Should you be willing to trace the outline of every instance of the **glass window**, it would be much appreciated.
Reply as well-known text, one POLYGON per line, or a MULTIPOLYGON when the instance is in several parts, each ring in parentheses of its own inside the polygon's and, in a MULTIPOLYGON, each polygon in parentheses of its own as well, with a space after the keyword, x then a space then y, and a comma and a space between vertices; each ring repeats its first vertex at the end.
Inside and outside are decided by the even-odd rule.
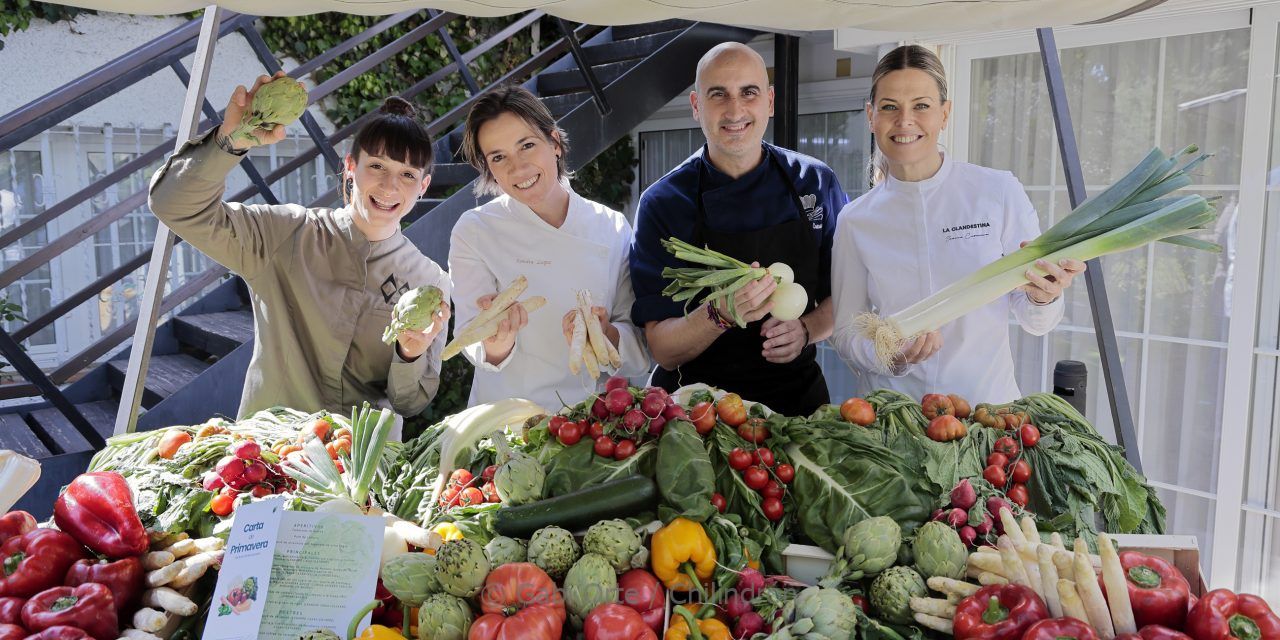
MULTIPOLYGON (((9 151, 0 153, 0 232, 5 232, 45 211, 42 154, 38 151, 9 151)), ((49 311, 53 305, 53 274, 51 264, 44 264, 5 289, 3 295, 8 301, 22 306, 21 314, 28 319, 34 319, 49 311)), ((44 247, 49 240, 47 226, 43 226, 3 248, 3 267, 7 269, 44 247)), ((29 347, 55 344, 57 340, 56 325, 50 324, 27 339, 24 344, 29 347)), ((5 324, 5 330, 13 331, 25 323, 20 321, 5 324)))

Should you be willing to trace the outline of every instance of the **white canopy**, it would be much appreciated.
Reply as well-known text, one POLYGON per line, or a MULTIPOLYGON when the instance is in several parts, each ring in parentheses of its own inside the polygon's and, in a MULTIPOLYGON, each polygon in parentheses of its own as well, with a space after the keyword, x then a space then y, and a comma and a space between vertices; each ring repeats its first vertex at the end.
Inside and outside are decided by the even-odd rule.
MULTIPOLYGON (((217 4, 227 9, 248 14, 284 16, 328 12, 381 15, 427 7, 471 16, 492 17, 538 9, 571 21, 602 25, 630 24, 675 18, 783 30, 826 30, 845 27, 877 30, 910 31, 1052 27, 1113 19, 1160 4, 1165 0, 267 0, 219 0, 217 4)), ((198 0, 63 0, 61 4, 122 13, 161 15, 195 11, 211 3, 198 0)))

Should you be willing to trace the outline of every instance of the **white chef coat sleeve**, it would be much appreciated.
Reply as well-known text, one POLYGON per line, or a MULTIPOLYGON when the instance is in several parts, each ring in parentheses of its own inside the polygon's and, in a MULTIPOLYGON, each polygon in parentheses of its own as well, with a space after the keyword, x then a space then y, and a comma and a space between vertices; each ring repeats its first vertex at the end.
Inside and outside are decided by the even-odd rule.
MULTIPOLYGON (((845 207, 837 219, 835 236, 833 241, 831 278, 834 315, 834 329, 830 341, 838 354, 850 368, 857 372, 885 374, 876 357, 873 342, 858 334, 854 326, 854 320, 861 314, 871 310, 869 295, 869 273, 854 241, 855 226, 854 216, 849 214, 852 204, 845 207)), ((892 377, 902 377, 912 369, 907 365, 888 372, 892 377)))
MULTIPOLYGON (((1019 249, 1020 242, 1032 240, 1040 235, 1038 216, 1020 182, 1010 174, 1004 182, 1004 221, 1001 240, 1004 254, 1007 255, 1019 249)), ((1021 327, 1030 334, 1038 336, 1046 334, 1058 325, 1065 312, 1064 296, 1047 305, 1036 305, 1022 289, 1016 289, 1008 294, 1011 308, 1021 327)))
POLYGON ((612 255, 618 275, 610 311, 610 320, 619 332, 619 340, 618 351, 623 363, 619 374, 631 378, 647 375, 651 367, 650 359, 642 330, 634 325, 631 319, 631 313, 635 298, 630 272, 630 251, 632 236, 632 228, 624 219, 621 233, 615 241, 612 255))
MULTIPOLYGON (((453 284, 453 312, 455 332, 464 327, 474 319, 480 310, 475 300, 485 295, 497 293, 509 283, 499 283, 495 275, 485 262, 479 251, 475 249, 468 231, 467 213, 456 223, 451 234, 449 258, 449 275, 453 284)), ((494 372, 503 370, 512 359, 516 351, 514 347, 506 358, 497 364, 487 363, 483 342, 466 346, 461 353, 479 369, 494 372)))

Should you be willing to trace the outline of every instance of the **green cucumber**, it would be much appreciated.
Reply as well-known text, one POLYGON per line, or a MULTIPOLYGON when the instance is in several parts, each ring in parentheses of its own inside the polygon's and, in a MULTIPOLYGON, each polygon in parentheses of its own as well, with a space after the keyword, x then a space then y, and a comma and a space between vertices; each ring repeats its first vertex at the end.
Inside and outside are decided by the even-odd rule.
POLYGON ((581 489, 570 493, 520 506, 499 508, 494 514, 493 523, 494 530, 501 535, 526 539, 539 529, 554 525, 573 531, 609 519, 622 519, 653 508, 658 496, 657 487, 652 479, 638 474, 581 489))

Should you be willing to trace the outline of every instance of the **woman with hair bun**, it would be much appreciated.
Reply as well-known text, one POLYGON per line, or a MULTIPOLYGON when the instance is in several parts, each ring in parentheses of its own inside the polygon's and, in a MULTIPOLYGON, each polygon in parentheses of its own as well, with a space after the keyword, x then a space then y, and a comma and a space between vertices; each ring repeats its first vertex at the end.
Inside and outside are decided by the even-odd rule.
POLYGON ((649 361, 640 332, 628 319, 633 297, 629 266, 632 227, 620 213, 579 196, 569 185, 567 166, 568 139, 539 98, 519 86, 506 86, 483 95, 469 113, 465 127, 463 154, 480 173, 475 192, 498 197, 462 215, 452 231, 448 266, 455 286, 454 300, 458 326, 463 326, 489 305, 498 292, 521 274, 528 278, 528 294, 546 297, 548 308, 530 315, 520 304, 511 305, 495 336, 465 349, 463 354, 477 366, 469 403, 474 404, 514 397, 526 398, 550 409, 578 402, 595 389, 596 383, 573 375, 568 368, 570 318, 577 290, 590 290, 594 306, 591 318, 621 355, 623 376, 641 376, 648 372, 649 361))
POLYGON ((250 88, 236 87, 220 127, 184 144, 153 176, 148 204, 159 219, 196 248, 244 278, 250 290, 255 322, 255 344, 241 399, 240 416, 278 405, 305 411, 327 410, 343 414, 364 401, 390 407, 401 416, 423 412, 438 390, 443 330, 451 313, 444 301, 425 331, 402 331, 392 346, 381 340, 399 296, 417 287, 438 286, 447 302, 450 290, 449 276, 401 233, 400 222, 429 187, 433 153, 431 139, 410 103, 395 96, 386 99, 376 114, 356 133, 342 175, 343 208, 308 208, 299 204, 261 205, 223 202, 227 176, 253 146, 273 144, 285 138, 284 126, 254 130, 251 140, 231 136, 251 103, 255 91, 274 78, 263 75, 250 88))
POLYGON ((907 344, 887 372, 881 369, 870 340, 856 332, 854 319, 867 310, 886 316, 902 310, 1039 236, 1038 216, 1019 181, 1010 173, 951 159, 938 145, 951 111, 944 68, 934 53, 919 45, 905 45, 888 53, 875 68, 867 114, 877 147, 872 179, 876 186, 841 211, 835 232, 832 283, 836 325, 831 341, 840 356, 860 378, 858 394, 889 387, 919 399, 924 393, 957 393, 974 402, 1004 403, 1019 398, 1010 343, 1010 313, 1029 334, 1042 335, 1053 329, 1064 315, 1061 294, 1086 267, 1079 260, 1065 259, 1058 264, 1039 262, 1047 277, 1027 270, 1027 283, 1002 298, 907 344))

